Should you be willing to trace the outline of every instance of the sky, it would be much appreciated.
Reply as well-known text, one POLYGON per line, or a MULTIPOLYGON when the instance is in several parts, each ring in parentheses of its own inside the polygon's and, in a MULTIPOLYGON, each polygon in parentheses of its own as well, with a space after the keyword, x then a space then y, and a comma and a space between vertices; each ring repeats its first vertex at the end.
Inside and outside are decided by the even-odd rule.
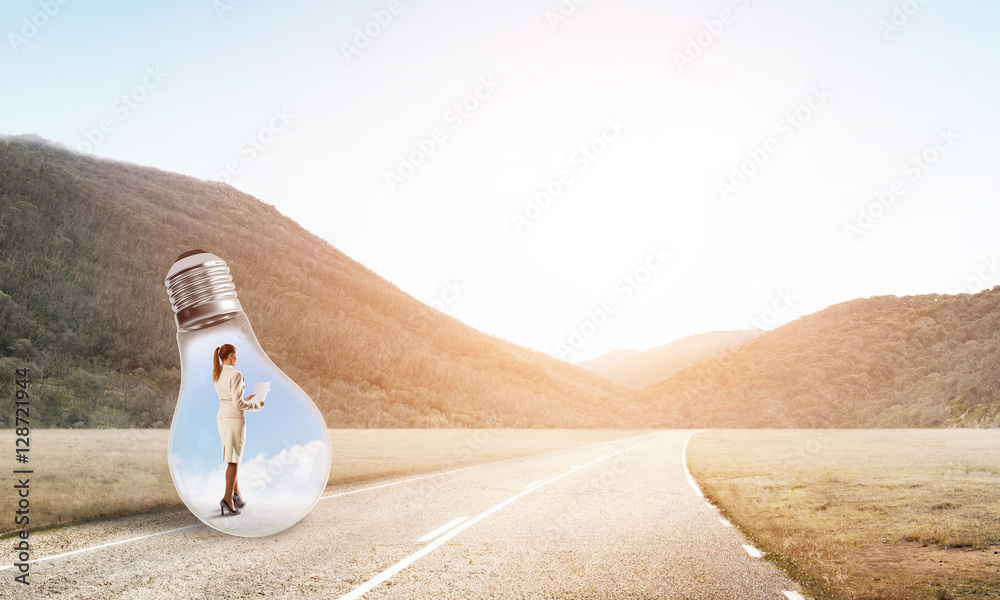
POLYGON ((643 350, 704 331, 775 327, 842 301, 879 295, 975 292, 1000 284, 999 204, 994 196, 1000 182, 1000 4, 983 0, 940 2, 905 0, 651 2, 647 0, 521 0, 485 4, 450 0, 270 3, 257 0, 180 0, 169 3, 51 0, 9 1, 1 7, 0 134, 39 134, 80 151, 227 183, 266 202, 419 300, 489 334, 576 363, 622 347, 643 350))

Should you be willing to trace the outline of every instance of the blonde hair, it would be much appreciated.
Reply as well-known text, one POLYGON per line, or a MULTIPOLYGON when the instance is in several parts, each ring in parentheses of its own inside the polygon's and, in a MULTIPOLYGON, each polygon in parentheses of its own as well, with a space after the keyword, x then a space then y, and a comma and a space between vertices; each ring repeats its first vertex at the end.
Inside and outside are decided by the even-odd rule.
POLYGON ((221 374, 222 368, 222 361, 227 359, 234 354, 236 350, 234 346, 230 344, 223 344, 223 345, 215 349, 213 361, 213 381, 217 382, 221 374))

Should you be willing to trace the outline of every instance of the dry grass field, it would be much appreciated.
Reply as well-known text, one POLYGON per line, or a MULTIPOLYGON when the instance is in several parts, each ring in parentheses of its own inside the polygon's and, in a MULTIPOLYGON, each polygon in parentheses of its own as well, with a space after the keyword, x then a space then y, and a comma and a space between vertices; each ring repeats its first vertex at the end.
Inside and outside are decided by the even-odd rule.
POLYGON ((689 469, 710 500, 773 561, 799 579, 816 599, 931 599, 1000 598, 1000 429, 872 430, 821 430, 716 430, 699 433, 691 439, 688 451, 689 469))
MULTIPOLYGON (((54 525, 116 516, 183 505, 174 488, 167 466, 167 429, 32 429, 31 434, 31 484, 30 492, 32 529, 54 525)), ((329 433, 334 458, 328 483, 333 484, 462 467, 648 433, 643 430, 561 430, 557 429, 499 430, 467 429, 330 429, 329 433)), ((14 497, 9 487, 0 497, 0 515, 4 515, 0 538, 13 531, 14 497)), ((14 431, 0 429, 0 448, 5 449, 4 472, 11 473, 14 468, 14 431)))

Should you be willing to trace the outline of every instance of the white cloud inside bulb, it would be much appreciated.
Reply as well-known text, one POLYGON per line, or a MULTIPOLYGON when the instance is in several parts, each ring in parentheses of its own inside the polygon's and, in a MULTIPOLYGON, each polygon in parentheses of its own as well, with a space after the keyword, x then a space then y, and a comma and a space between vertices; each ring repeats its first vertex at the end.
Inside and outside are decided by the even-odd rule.
MULTIPOLYGON (((239 466, 238 475, 239 487, 248 501, 252 498, 270 503, 281 502, 301 502, 304 493, 313 492, 316 485, 315 472, 323 467, 323 461, 329 461, 324 443, 320 440, 314 440, 302 445, 295 445, 288 449, 283 449, 276 455, 266 459, 263 452, 248 460, 244 459, 239 466)), ((223 462, 217 467, 207 472, 198 472, 189 467, 178 454, 172 453, 170 459, 178 490, 188 501, 200 505, 210 506, 224 496, 227 463, 223 462)))

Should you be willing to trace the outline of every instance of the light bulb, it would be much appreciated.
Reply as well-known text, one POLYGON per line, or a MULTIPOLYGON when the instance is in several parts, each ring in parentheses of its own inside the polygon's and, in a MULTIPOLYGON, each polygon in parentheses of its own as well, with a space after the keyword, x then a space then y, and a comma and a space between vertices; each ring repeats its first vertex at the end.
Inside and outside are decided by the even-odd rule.
POLYGON ((311 399, 269 359, 260 346, 238 299, 227 264, 215 255, 200 249, 180 254, 164 280, 175 315, 182 373, 180 390, 168 437, 168 466, 176 491, 190 511, 208 526, 233 535, 250 537, 274 534, 294 525, 312 509, 327 485, 332 455, 325 420, 311 399), (225 343, 236 347, 237 364, 233 367, 242 373, 246 389, 243 397, 251 396, 255 383, 271 382, 262 410, 244 412, 246 424, 244 448, 237 469, 236 481, 245 504, 238 514, 223 514, 219 502, 224 498, 227 463, 223 459, 223 445, 216 421, 220 400, 213 381, 214 351, 225 343))

